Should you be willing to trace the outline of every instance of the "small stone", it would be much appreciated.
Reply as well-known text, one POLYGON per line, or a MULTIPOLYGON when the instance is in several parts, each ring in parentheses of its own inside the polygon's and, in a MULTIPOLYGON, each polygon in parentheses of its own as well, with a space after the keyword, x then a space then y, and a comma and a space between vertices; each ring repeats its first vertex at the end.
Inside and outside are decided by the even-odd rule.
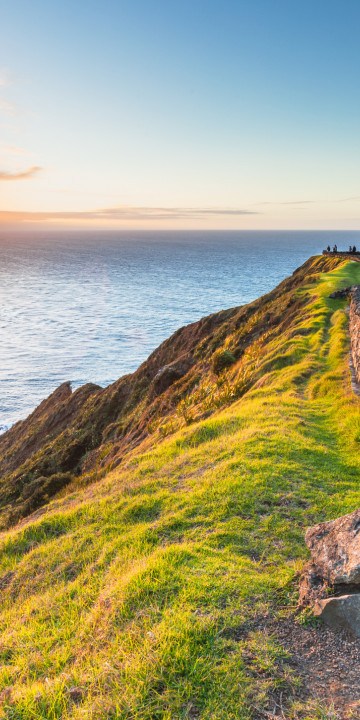
POLYGON ((333 597, 317 600, 314 609, 314 614, 319 617, 329 626, 333 628, 345 630, 355 636, 360 638, 360 594, 350 594, 337 597, 333 597))

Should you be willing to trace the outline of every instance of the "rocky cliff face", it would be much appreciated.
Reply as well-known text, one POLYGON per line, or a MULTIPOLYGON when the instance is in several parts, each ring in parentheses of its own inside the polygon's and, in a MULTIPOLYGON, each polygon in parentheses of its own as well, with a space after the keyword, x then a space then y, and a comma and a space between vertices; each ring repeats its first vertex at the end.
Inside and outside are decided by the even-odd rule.
POLYGON ((72 393, 70 383, 64 383, 24 421, 19 422, 0 438, 0 527, 8 527, 47 502, 60 490, 74 481, 91 482, 122 461, 134 448, 150 448, 159 436, 169 434, 181 424, 200 419, 240 397, 252 387, 268 369, 261 365, 268 343, 281 333, 294 331, 299 311, 308 301, 309 295, 296 293, 299 287, 314 282, 321 273, 331 270, 343 261, 337 258, 322 257, 310 259, 274 290, 253 303, 214 314, 180 329, 157 348, 135 373, 123 377, 105 389, 90 383, 72 393))

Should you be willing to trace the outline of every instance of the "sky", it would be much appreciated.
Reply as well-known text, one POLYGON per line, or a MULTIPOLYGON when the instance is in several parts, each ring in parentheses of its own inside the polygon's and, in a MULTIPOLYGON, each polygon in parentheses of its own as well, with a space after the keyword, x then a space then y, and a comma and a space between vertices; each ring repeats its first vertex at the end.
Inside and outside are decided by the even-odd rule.
POLYGON ((0 225, 8 227, 70 227, 214 229, 360 229, 360 0, 107 0, 0 0, 0 225))

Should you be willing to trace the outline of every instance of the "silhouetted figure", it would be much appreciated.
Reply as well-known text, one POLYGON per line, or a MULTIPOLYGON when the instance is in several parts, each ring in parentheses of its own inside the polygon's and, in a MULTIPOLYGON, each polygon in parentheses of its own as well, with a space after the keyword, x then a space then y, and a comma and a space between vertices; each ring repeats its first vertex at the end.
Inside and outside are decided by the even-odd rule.
POLYGON ((327 252, 331 252, 329 251, 331 250, 329 244, 327 247, 327 252))
POLYGON ((337 247, 336 243, 333 247, 333 253, 336 253, 337 251, 337 247))
POLYGON ((353 249, 353 253, 356 253, 356 247, 354 244, 353 249))
POLYGON ((349 246, 349 252, 352 253, 353 251, 353 247, 351 246, 349 246))

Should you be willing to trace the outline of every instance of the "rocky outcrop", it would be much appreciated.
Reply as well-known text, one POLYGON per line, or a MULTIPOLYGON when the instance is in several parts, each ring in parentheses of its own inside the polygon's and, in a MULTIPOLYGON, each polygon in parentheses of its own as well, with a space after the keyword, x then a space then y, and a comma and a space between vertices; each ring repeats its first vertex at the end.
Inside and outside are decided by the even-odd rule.
POLYGON ((17 422, 9 431, 0 436, 0 476, 13 471, 34 456, 44 443, 54 437, 59 435, 72 424, 84 408, 88 400, 102 390, 99 386, 91 383, 86 384, 72 393, 71 382, 66 382, 61 385, 46 399, 42 402, 26 420, 17 422))
POLYGON ((360 637, 360 508, 354 512, 331 521, 321 523, 308 529, 305 536, 305 541, 311 553, 311 561, 306 567, 300 582, 300 606, 310 605, 314 606, 314 613, 319 616, 330 626, 347 630, 360 637))
POLYGON ((313 565, 317 575, 323 579, 329 585, 334 586, 354 584, 360 584, 360 509, 350 514, 331 521, 321 523, 308 529, 305 536, 305 541, 311 553, 313 565))
POLYGON ((332 292, 329 296, 330 299, 346 299, 349 295, 351 291, 351 286, 332 292))
POLYGON ((159 370, 155 376, 150 389, 150 396, 155 397, 163 393, 175 382, 181 379, 191 369, 191 358, 186 358, 170 364, 166 365, 159 370))

